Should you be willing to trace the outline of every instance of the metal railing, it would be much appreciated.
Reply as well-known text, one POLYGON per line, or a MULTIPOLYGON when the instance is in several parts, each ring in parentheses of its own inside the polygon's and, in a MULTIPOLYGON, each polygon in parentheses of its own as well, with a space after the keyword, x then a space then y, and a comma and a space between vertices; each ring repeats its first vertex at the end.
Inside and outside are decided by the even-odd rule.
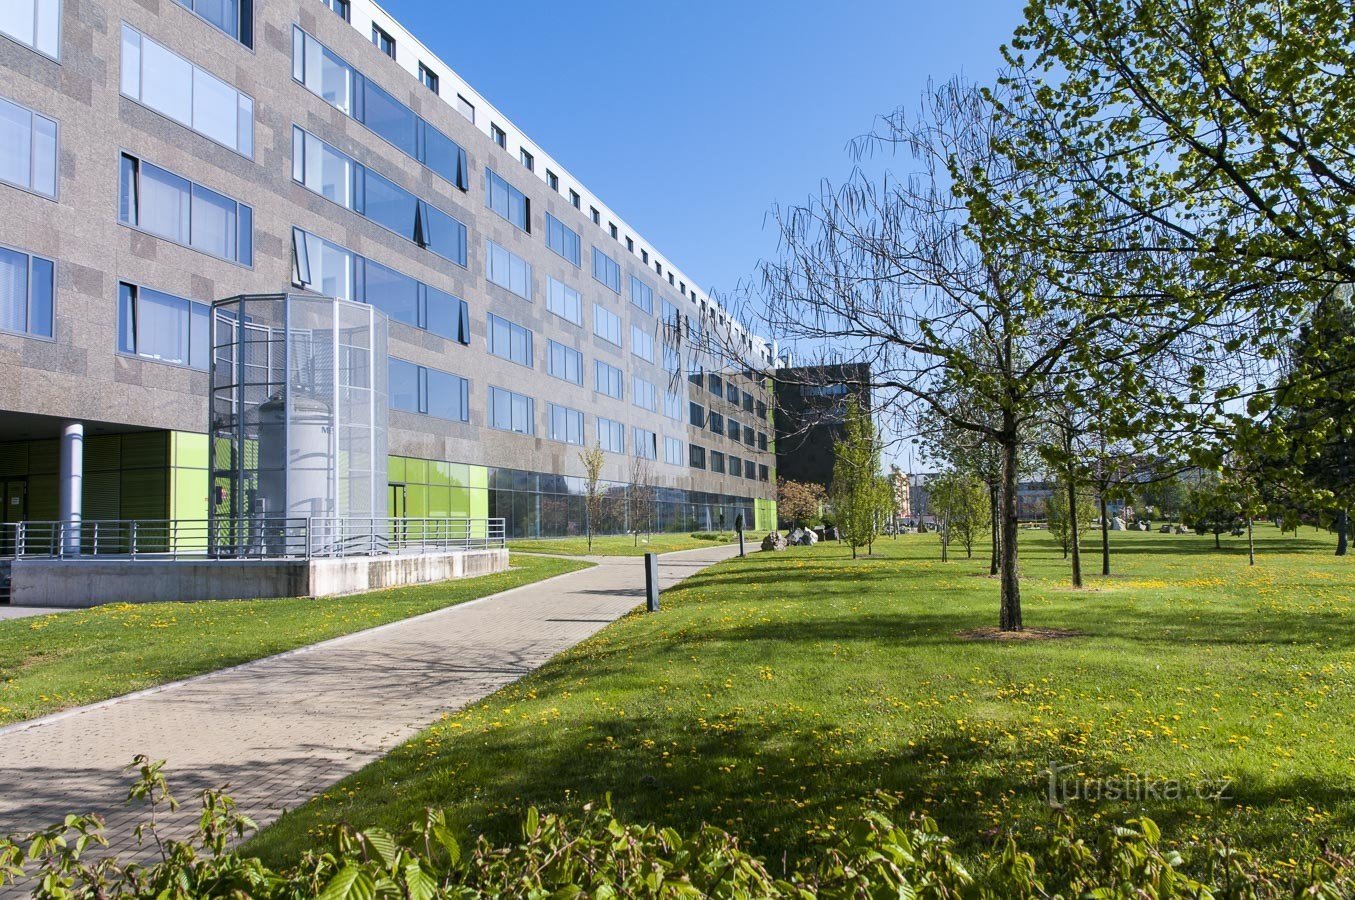
POLYGON ((314 517, 310 518, 265 518, 230 520, 137 520, 31 521, 0 524, 0 559, 33 558, 62 559, 97 558, 148 559, 300 559, 366 557, 506 547, 504 519, 436 518, 360 518, 314 517))

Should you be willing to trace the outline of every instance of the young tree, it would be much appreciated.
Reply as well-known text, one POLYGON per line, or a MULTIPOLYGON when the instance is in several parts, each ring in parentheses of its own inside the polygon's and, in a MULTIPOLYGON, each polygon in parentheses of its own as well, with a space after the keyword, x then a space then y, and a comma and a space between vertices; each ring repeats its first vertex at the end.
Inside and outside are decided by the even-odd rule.
MULTIPOLYGON (((1080 532, 1088 526, 1095 514, 1095 507, 1092 498, 1062 477, 1056 481, 1047 505, 1047 523, 1049 530, 1060 546, 1066 559, 1073 553, 1077 552, 1080 539, 1080 532)), ((1075 576, 1075 586, 1081 587, 1080 572, 1075 576)))
POLYGON ((655 487, 653 483, 653 471, 649 459, 635 455, 631 461, 629 477, 628 498, 630 514, 630 524, 634 537, 635 546, 638 546, 639 535, 642 531, 648 536, 652 534, 654 525, 653 520, 656 509, 655 487))
POLYGON ((972 558, 974 543, 990 528, 988 489, 979 478, 966 473, 953 471, 941 475, 929 488, 932 492, 934 508, 943 519, 941 526, 941 539, 943 551, 943 561, 947 559, 946 548, 951 542, 958 542, 966 550, 966 558, 972 558))
POLYGON ((843 435, 835 442, 833 478, 830 495, 840 534, 848 543, 855 559, 859 547, 872 546, 881 528, 881 446, 871 415, 852 398, 847 401, 843 435))
POLYGON ((778 515, 791 523, 792 527, 796 527, 820 515, 822 505, 826 499, 826 490, 819 484, 799 482, 779 477, 777 481, 777 507, 778 515))
POLYGON ((603 513, 604 494, 601 488, 601 473, 605 464, 605 455, 599 443, 580 452, 579 458, 585 469, 585 493, 587 548, 592 552, 595 523, 601 521, 603 513))

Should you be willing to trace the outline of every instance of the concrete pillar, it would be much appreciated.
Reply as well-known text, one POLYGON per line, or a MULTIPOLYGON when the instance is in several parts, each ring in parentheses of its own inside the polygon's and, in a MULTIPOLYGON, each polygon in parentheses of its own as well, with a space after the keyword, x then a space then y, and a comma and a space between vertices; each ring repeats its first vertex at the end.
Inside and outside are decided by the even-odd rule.
POLYGON ((62 550, 68 554, 78 554, 80 547, 80 524, 82 517, 83 444, 84 436, 83 423, 76 421, 63 422, 60 452, 60 502, 59 509, 60 519, 67 524, 62 550))

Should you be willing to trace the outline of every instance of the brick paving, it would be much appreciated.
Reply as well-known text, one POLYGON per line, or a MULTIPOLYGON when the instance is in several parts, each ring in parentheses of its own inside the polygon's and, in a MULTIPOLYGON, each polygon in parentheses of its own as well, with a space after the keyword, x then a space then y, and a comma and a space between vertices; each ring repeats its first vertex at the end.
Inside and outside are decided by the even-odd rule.
MULTIPOLYGON (((113 851, 138 856, 132 830, 145 811, 123 803, 130 780, 123 770, 138 753, 166 761, 170 787, 184 806, 163 831, 178 836, 190 831, 200 807, 195 798, 205 788, 226 786, 242 810, 262 826, 395 747, 446 712, 462 708, 526 674, 644 602, 643 559, 610 557, 589 569, 176 684, 0 730, 0 833, 24 832, 56 822, 67 812, 97 812, 105 817, 113 851)), ((671 585, 737 552, 723 546, 660 556, 661 583, 671 585)))

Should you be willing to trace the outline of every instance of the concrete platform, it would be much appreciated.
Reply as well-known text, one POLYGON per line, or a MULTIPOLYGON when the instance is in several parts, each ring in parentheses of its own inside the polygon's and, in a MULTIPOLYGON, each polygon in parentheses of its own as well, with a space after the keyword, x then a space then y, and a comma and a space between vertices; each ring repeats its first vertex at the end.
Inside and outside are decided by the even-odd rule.
POLYGON ((239 560, 21 559, 11 562, 11 604, 16 607, 72 608, 110 604, 267 598, 331 596, 494 573, 508 569, 508 549, 487 549, 369 557, 303 560, 239 560))

